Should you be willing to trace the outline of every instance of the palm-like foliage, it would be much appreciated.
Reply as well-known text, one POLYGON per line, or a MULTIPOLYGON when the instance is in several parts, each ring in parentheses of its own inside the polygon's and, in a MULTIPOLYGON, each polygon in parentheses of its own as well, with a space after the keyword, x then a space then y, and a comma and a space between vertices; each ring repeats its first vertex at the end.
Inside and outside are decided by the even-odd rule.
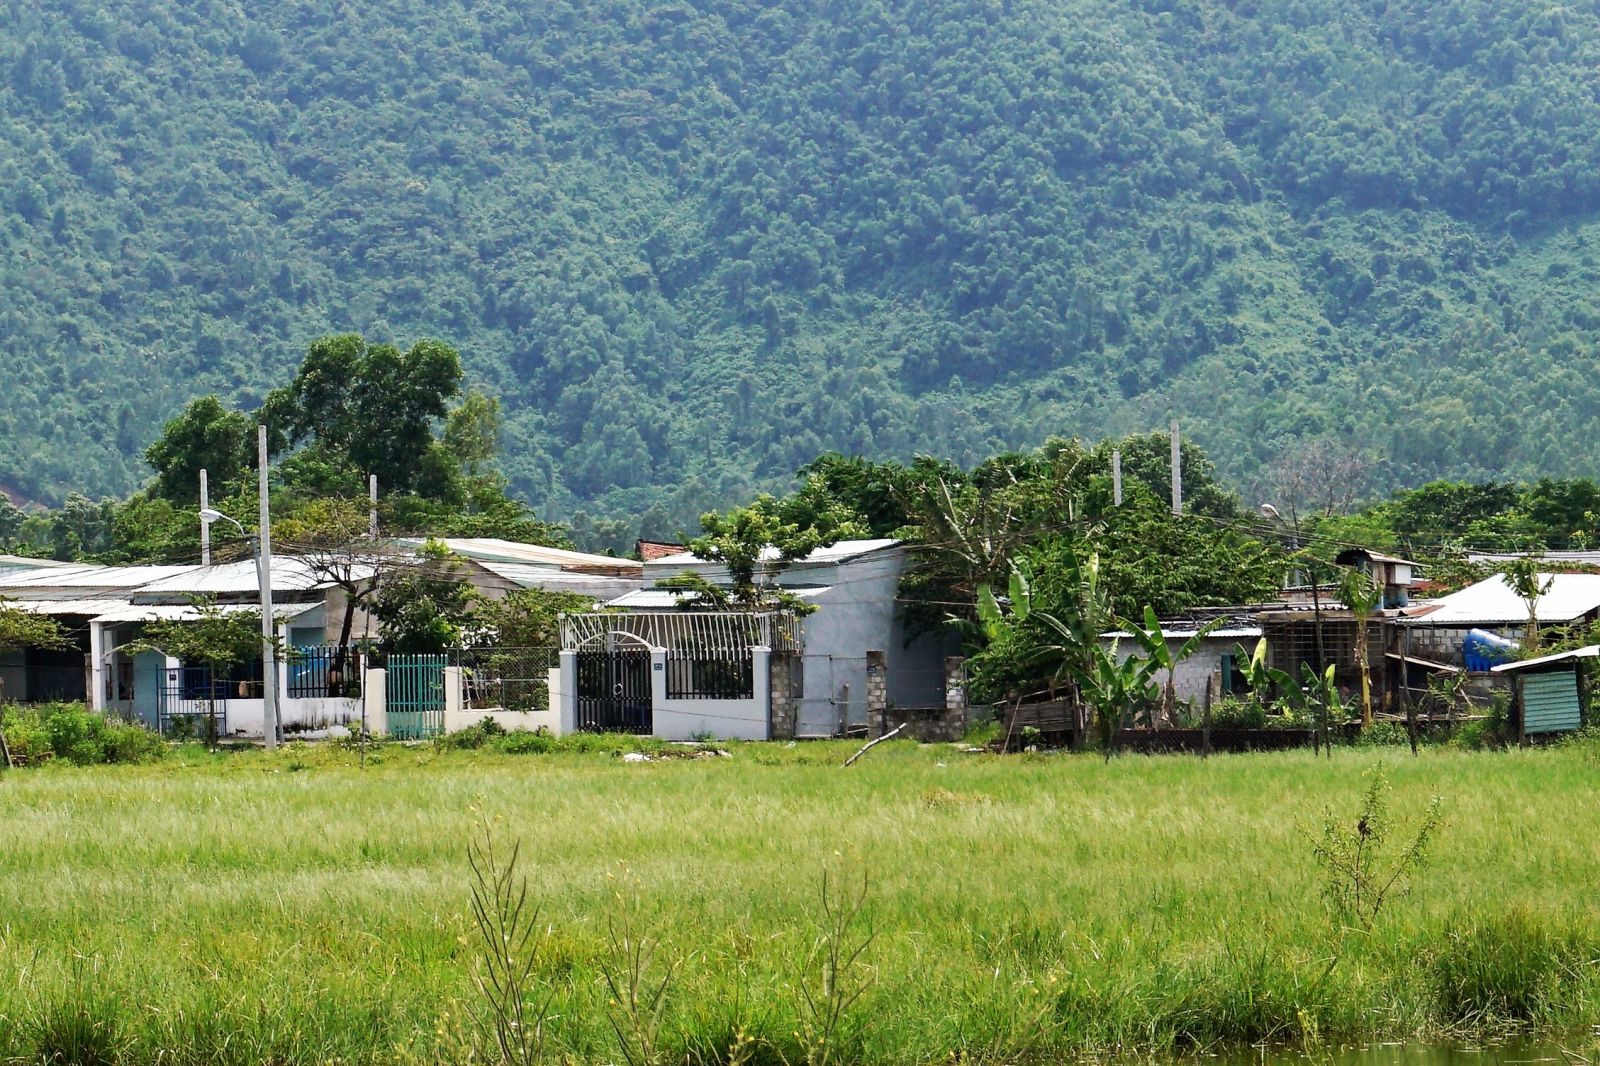
POLYGON ((1370 664, 1368 660, 1369 619, 1382 602, 1382 591, 1371 574, 1361 569, 1350 569, 1342 578, 1340 588, 1341 598, 1356 620, 1356 655, 1360 671, 1362 692, 1362 722, 1364 727, 1372 724, 1373 714, 1370 664))

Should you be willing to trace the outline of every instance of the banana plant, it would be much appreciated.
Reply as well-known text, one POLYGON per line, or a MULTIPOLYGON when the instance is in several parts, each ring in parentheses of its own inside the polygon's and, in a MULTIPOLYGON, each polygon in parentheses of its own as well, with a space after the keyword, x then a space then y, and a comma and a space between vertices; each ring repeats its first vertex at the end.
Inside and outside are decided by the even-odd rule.
POLYGON ((1166 674, 1158 712, 1151 723, 1158 726, 1164 718, 1166 725, 1176 721, 1176 702, 1175 673, 1178 665, 1195 653, 1210 634, 1226 622, 1223 618, 1212 619, 1174 650, 1163 635, 1158 617, 1150 605, 1144 607, 1144 626, 1129 626, 1151 662, 1166 674))
POLYGON ((1272 667, 1267 662, 1268 641, 1263 637, 1257 643, 1252 654, 1246 655, 1242 647, 1236 647, 1248 688, 1255 699, 1264 707, 1272 706, 1281 697, 1293 700, 1293 695, 1299 692, 1300 686, 1293 676, 1286 672, 1272 667))
POLYGON ((1362 720, 1363 727, 1370 727, 1373 722, 1373 710, 1368 641, 1369 619, 1382 602, 1382 591, 1370 573, 1354 568, 1346 572, 1341 582, 1340 597, 1356 619, 1355 651, 1360 671, 1362 720))

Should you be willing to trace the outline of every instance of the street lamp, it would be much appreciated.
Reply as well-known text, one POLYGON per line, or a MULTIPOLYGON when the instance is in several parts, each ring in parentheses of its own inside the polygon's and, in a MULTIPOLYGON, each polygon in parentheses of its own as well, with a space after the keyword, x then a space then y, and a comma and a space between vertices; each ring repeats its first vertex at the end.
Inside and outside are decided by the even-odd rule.
POLYGON ((277 708, 275 638, 271 592, 271 560, 264 550, 263 538, 247 531, 239 521, 211 507, 204 507, 197 512, 201 520, 208 526, 220 520, 232 524, 242 536, 250 540, 258 578, 258 588, 262 617, 263 663, 263 714, 266 745, 269 751, 276 749, 278 722, 277 708))
POLYGON ((198 513, 201 520, 208 525, 220 520, 229 522, 237 528, 242 536, 247 537, 251 536, 244 528, 241 523, 229 516, 213 508, 207 507, 200 509, 198 513))

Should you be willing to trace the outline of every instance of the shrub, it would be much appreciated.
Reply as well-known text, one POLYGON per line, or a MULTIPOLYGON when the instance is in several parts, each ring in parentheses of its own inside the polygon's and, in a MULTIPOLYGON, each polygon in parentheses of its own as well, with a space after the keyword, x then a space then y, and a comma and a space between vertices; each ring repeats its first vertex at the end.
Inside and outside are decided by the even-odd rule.
POLYGON ((1242 699, 1230 697, 1225 697, 1214 706, 1211 715, 1211 728, 1215 730, 1256 729, 1265 728, 1267 724, 1265 708, 1255 699, 1242 699))
POLYGON ((1364 728, 1359 735, 1357 743, 1364 746, 1409 746, 1409 736, 1406 728, 1403 724, 1392 722, 1378 722, 1364 728))
POLYGON ((38 763, 52 757, 79 765, 146 762, 161 757, 168 749, 161 737, 139 724, 127 723, 90 711, 81 704, 47 704, 24 710, 11 707, 6 716, 5 735, 14 757, 23 764, 38 763))
POLYGON ((554 749, 554 739, 546 733, 518 730, 510 733, 501 738, 496 745, 497 749, 505 753, 517 755, 528 754, 546 754, 554 749))
POLYGON ((13 758, 21 765, 35 764, 53 757, 49 734, 42 719, 34 712, 12 707, 6 710, 4 718, 4 735, 13 758))
POLYGON ((506 735, 506 730, 492 718, 484 718, 473 725, 459 731, 438 737, 435 742, 437 746, 444 749, 465 750, 480 749, 497 739, 506 735))
POLYGON ((1504 695, 1497 693, 1489 714, 1483 718, 1464 723, 1456 731, 1452 739, 1457 746, 1474 751, 1505 747, 1507 740, 1508 701, 1504 695))

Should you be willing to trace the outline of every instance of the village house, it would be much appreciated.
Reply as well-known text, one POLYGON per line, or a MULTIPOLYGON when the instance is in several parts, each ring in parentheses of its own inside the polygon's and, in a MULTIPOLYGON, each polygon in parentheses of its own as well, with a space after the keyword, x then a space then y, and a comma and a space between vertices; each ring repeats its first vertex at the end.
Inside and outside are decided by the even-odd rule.
POLYGON ((831 736, 866 727, 876 700, 886 707, 944 713, 947 703, 947 658, 956 648, 945 632, 911 633, 898 600, 899 582, 907 564, 907 549, 897 540, 841 541, 779 567, 776 552, 767 551, 768 580, 816 609, 801 619, 781 610, 705 610, 689 605, 694 593, 655 587, 660 581, 689 573, 722 588, 731 583, 725 566, 689 553, 664 554, 643 563, 643 587, 607 602, 603 613, 569 615, 564 622, 560 691, 564 703, 561 728, 623 729, 676 739, 700 735, 757 739, 797 736, 831 736))
MULTIPOLYGON (((29 560, 0 568, 0 595, 19 609, 55 618, 65 629, 70 645, 62 650, 21 649, 0 657, 0 680, 7 698, 30 702, 54 699, 82 700, 99 712, 121 715, 165 732, 173 723, 216 713, 218 735, 261 736, 264 728, 262 660, 258 657, 214 678, 211 670, 141 646, 151 622, 196 620, 203 602, 225 612, 259 607, 259 581, 255 563, 249 559, 204 566, 106 566, 29 560)), ((337 559, 277 554, 272 567, 274 613, 280 644, 287 652, 276 665, 280 724, 287 731, 353 724, 362 718, 366 664, 361 645, 372 642, 375 625, 358 607, 351 610, 351 645, 338 648, 349 598, 341 584, 368 582, 397 546, 399 566, 423 540, 391 541, 369 552, 334 553, 337 559)), ((486 598, 500 598, 515 590, 534 588, 582 594, 600 602, 640 587, 643 567, 630 560, 483 538, 446 538, 441 543, 457 556, 456 572, 486 598)), ((420 685, 439 706, 416 709, 402 698, 392 702, 410 716, 443 723, 442 663, 420 685)), ((545 685, 545 667, 528 684, 545 685)))

